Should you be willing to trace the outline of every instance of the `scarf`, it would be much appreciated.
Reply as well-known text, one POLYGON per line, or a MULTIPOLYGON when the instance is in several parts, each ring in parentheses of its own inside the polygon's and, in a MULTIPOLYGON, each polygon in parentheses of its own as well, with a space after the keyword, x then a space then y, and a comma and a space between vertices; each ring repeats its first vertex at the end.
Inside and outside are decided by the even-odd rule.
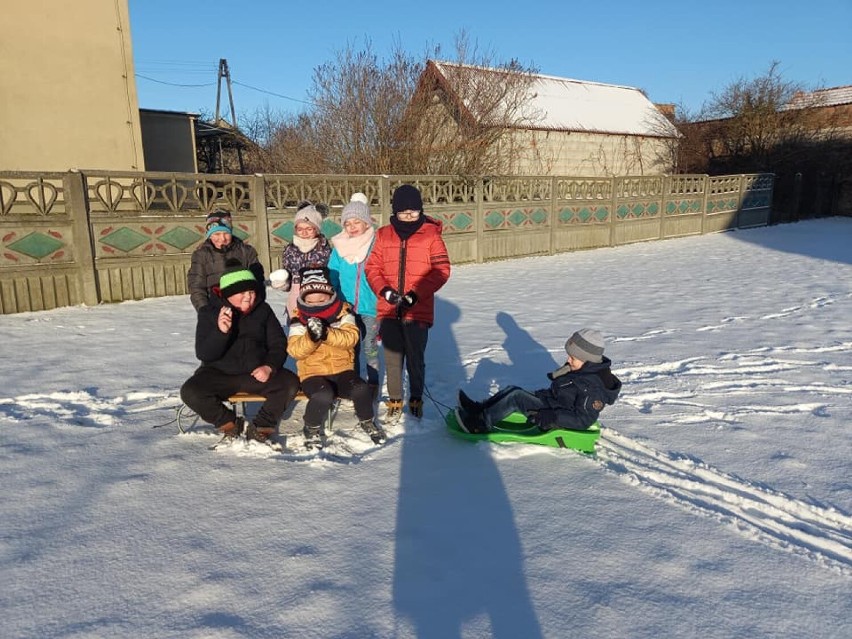
POLYGON ((335 295, 330 301, 323 305, 307 305, 300 299, 297 303, 297 307, 299 311, 299 318, 302 323, 306 325, 308 317, 318 317, 330 324, 332 319, 338 315, 344 302, 335 295))
POLYGON ((391 217, 390 222, 401 240, 406 240, 416 233, 425 222, 427 217, 422 213, 416 220, 410 221, 402 221, 395 215, 391 217))
POLYGON ((366 258, 370 250, 375 234, 375 230, 371 225, 364 233, 358 236, 351 237, 344 231, 334 236, 331 241, 341 258, 349 264, 357 264, 363 262, 366 258))
POLYGON ((319 240, 319 236, 312 238, 308 239, 304 239, 294 234, 293 238, 293 242, 302 253, 308 253, 318 244, 319 240))

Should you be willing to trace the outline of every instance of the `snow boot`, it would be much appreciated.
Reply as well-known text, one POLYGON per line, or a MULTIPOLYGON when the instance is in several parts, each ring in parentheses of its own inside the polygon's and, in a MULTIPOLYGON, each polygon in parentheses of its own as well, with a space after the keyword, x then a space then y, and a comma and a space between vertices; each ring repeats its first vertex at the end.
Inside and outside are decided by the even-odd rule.
POLYGON ((467 433, 471 433, 473 432, 467 424, 468 416, 463 407, 459 406, 454 409, 456 421, 458 425, 461 430, 467 433))
POLYGON ((485 424, 480 411, 468 411, 463 407, 459 405, 454 411, 458 425, 464 431, 471 434, 476 434, 488 432, 488 429, 485 424))
POLYGON ((381 444, 385 442, 387 438, 385 433, 381 427, 371 419, 359 421, 359 425, 364 432, 370 437, 374 444, 381 444))
POLYGON ((401 399, 388 399, 385 403, 387 411, 386 414, 386 419, 395 419, 401 416, 402 411, 402 407, 403 403, 401 399))
POLYGON ((462 407, 469 413, 473 411, 482 411, 482 403, 474 401, 461 390, 460 389, 458 393, 459 405, 462 407))
POLYGON ((305 447, 310 450, 323 448, 325 444, 325 439, 322 427, 321 425, 310 425, 305 423, 303 431, 305 442, 305 447))
POLYGON ((244 427, 244 420, 240 417, 236 417, 234 421, 230 421, 217 427, 217 429, 222 435, 224 437, 231 439, 235 438, 242 434, 244 427))
POLYGON ((247 440, 256 440, 260 442, 267 442, 275 433, 275 428, 269 427, 259 427, 254 424, 254 422, 250 422, 245 425, 244 433, 247 440))
POLYGON ((418 398, 410 398, 408 406, 410 414, 418 419, 422 418, 423 414, 423 403, 422 399, 418 398))

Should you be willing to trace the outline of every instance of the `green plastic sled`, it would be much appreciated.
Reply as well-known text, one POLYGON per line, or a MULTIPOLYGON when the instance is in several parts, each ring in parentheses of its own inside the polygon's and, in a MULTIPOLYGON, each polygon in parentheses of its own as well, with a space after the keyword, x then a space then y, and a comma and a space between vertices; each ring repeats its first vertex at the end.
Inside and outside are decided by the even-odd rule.
POLYGON ((562 430, 558 429, 542 432, 535 425, 528 422, 526 416, 521 413, 513 413, 498 423, 493 431, 485 433, 467 433, 459 427, 454 411, 450 409, 445 418, 450 433, 460 438, 472 441, 515 442, 578 450, 587 453, 592 453, 595 449, 595 444, 599 438, 601 425, 597 421, 586 430, 562 430))

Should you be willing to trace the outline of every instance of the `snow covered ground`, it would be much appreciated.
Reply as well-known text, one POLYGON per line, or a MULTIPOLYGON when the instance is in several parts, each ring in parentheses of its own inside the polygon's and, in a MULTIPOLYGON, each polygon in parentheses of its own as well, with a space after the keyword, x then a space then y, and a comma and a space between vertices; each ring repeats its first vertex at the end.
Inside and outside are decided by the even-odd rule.
MULTIPOLYGON (((849 638, 852 630, 852 219, 831 219, 549 257, 456 267, 438 302, 428 350, 427 384, 431 395, 423 422, 402 418, 385 448, 370 451, 356 438, 350 463, 276 455, 258 444, 209 451, 215 436, 198 431, 180 436, 173 421, 179 385, 194 371, 194 313, 186 296, 0 317, 0 479, 0 636, 7 638, 456 637, 555 638, 849 638), (535 389, 564 358, 563 343, 574 329, 598 327, 625 387, 621 400, 601 416, 605 427, 596 456, 532 446, 471 444, 448 436, 440 417, 460 386, 476 397, 512 382, 535 389)), ((345 406, 335 422, 345 428, 355 417, 345 406)), ((298 405, 284 427, 299 429, 298 405)), ((271 302, 282 309, 284 297, 272 292, 271 302)))

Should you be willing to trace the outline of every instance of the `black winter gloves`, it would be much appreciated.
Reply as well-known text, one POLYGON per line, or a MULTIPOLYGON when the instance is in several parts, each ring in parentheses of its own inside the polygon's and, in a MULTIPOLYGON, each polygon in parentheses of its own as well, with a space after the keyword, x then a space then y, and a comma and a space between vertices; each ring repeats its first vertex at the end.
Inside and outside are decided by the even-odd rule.
POLYGON ((413 307, 417 302, 419 298, 415 292, 411 290, 401 296, 397 291, 389 287, 386 287, 380 291, 380 296, 383 298, 390 304, 394 306, 400 306, 407 309, 413 307))
POLYGON ((390 304, 394 306, 399 305, 401 298, 398 292, 393 289, 389 287, 386 287, 381 290, 380 295, 383 298, 390 304))

